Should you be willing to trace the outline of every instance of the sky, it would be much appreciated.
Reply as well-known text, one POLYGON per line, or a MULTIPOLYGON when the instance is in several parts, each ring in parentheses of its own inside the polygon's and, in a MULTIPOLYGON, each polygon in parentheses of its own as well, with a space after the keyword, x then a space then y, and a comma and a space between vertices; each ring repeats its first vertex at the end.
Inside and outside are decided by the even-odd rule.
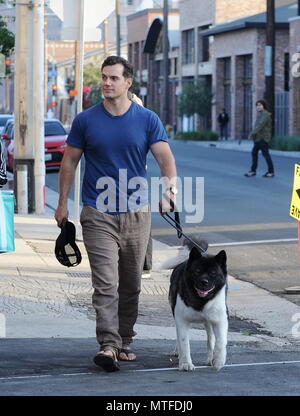
MULTIPOLYGON (((85 8, 86 20, 88 24, 96 18, 98 23, 99 24, 107 15, 111 13, 115 6, 115 0, 84 0, 85 4, 85 8), (95 10, 98 11, 95 18, 95 10)), ((64 0, 49 0, 49 4, 53 11, 63 20, 63 4, 64 0)), ((74 2, 74 0, 71 1, 74 2)))
MULTIPOLYGON (((85 8, 85 32, 86 40, 99 40, 99 29, 95 29, 112 11, 115 7, 115 0, 84 0, 85 8)), ((74 17, 72 13, 74 10, 73 5, 75 0, 50 0, 49 5, 53 11, 57 14, 64 23, 65 27, 74 26, 74 17), (69 12, 67 16, 64 16, 64 10, 63 6, 64 2, 68 7, 69 12)))

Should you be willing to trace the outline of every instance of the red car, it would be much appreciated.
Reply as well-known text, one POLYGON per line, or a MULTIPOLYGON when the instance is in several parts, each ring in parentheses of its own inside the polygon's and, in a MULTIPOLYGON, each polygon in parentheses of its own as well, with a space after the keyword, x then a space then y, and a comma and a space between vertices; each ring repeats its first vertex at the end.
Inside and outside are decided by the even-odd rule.
MULTIPOLYGON (((46 168, 55 167, 59 167, 63 156, 66 145, 67 133, 64 127, 60 121, 56 119, 47 119, 44 121, 45 133, 45 162, 46 168)), ((7 169, 12 171, 14 163, 14 126, 13 121, 6 126, 6 129, 1 136, 4 149, 4 153, 6 161, 7 169)))

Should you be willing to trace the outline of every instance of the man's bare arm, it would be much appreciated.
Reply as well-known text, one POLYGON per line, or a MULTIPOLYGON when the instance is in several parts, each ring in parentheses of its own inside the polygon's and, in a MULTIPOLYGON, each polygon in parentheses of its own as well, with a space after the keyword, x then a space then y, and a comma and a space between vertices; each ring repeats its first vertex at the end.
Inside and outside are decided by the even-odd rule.
POLYGON ((60 170, 59 179, 59 198, 58 205, 57 209, 55 213, 55 218, 59 227, 63 222, 67 220, 68 216, 68 209, 67 205, 68 197, 72 183, 73 183, 75 174, 75 170, 84 150, 74 147, 68 145, 65 150, 60 170))
MULTIPOLYGON (((151 146, 150 149, 158 164, 160 168, 161 176, 165 179, 165 184, 167 191, 172 186, 176 186, 176 182, 177 174, 175 160, 172 152, 170 148, 168 143, 163 141, 159 141, 151 146)), ((169 211, 171 208, 169 204, 166 204, 165 198, 160 202, 163 212, 169 211)), ((173 202, 175 202, 175 195, 170 192, 169 191, 168 195, 173 202)))

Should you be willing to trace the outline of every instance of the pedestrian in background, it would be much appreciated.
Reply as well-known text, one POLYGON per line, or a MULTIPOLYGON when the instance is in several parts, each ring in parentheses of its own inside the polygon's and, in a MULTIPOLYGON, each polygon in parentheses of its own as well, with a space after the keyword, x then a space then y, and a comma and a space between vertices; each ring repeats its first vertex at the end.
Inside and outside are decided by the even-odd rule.
MULTIPOLYGON (((150 149, 159 166, 161 175, 165 180, 165 192, 171 200, 175 201, 176 170, 175 161, 169 146, 167 135, 159 118, 155 113, 129 100, 128 91, 133 81, 133 67, 123 58, 116 56, 109 56, 102 64, 101 88, 105 100, 78 114, 73 121, 61 166, 59 180, 59 200, 55 218, 59 226, 67 220, 68 216, 67 200, 70 189, 73 182, 77 164, 84 153, 86 163, 82 189, 83 208, 80 217, 84 242, 89 259, 92 275, 92 283, 94 290, 92 300, 96 315, 96 334, 100 349, 94 358, 94 362, 106 371, 115 371, 120 369, 118 360, 131 361, 137 357, 129 347, 135 334, 134 327, 138 314, 138 303, 141 286, 141 277, 151 226, 151 216, 147 195, 141 195, 139 209, 130 207, 130 197, 134 192, 129 185, 130 180, 138 178, 146 179, 146 156, 150 149), (107 188, 99 186, 102 181, 106 184, 107 179, 114 185, 110 199, 107 195, 107 188), (126 170, 127 190, 121 182, 120 171, 126 170), (103 204, 112 199, 112 207, 102 208, 103 204)), ((167 212, 172 209, 169 203, 164 197, 160 202, 161 212, 167 212)))
POLYGON ((272 160, 269 151, 269 144, 271 140, 272 136, 272 121, 269 113, 266 108, 266 102, 263 100, 258 100, 256 103, 256 107, 258 114, 254 128, 249 137, 249 139, 254 141, 254 145, 252 151, 252 163, 250 171, 245 174, 246 177, 252 177, 256 175, 256 171, 258 163, 258 154, 260 150, 265 159, 267 164, 268 170, 262 177, 270 178, 274 177, 274 168, 272 160))
POLYGON ((218 121, 220 129, 220 140, 228 140, 228 129, 229 117, 225 109, 223 108, 222 112, 218 115, 218 121))

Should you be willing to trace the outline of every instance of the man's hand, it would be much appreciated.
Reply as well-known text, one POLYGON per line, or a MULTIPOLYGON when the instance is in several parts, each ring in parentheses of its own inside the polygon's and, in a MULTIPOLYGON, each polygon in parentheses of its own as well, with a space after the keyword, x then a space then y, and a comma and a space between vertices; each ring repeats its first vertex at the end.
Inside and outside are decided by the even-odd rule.
POLYGON ((56 210, 55 213, 55 217, 54 215, 58 227, 62 227, 67 221, 68 219, 68 211, 66 206, 64 205, 59 205, 56 210))
POLYGON ((170 192, 166 192, 168 193, 165 193, 159 203, 159 212, 163 215, 169 212, 170 212, 174 211, 175 201, 175 196, 170 192), (170 199, 173 203, 172 205, 170 201, 170 199), (174 203, 174 207, 173 205, 174 203))

